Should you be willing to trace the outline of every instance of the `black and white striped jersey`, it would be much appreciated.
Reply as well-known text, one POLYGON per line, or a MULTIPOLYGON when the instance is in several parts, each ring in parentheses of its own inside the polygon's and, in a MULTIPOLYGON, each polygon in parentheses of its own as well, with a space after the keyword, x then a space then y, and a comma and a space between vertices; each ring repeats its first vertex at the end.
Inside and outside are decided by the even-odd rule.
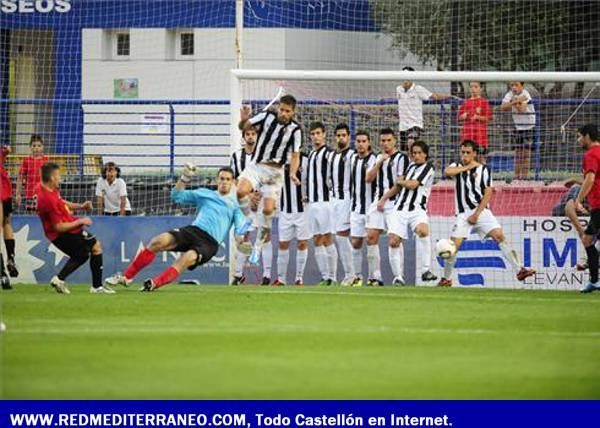
MULTIPOLYGON (((376 199, 379 200, 389 189, 393 187, 397 177, 405 175, 409 162, 408 156, 401 152, 397 151, 382 163, 377 175, 377 186, 376 199)), ((378 162, 384 154, 379 154, 377 157, 378 162)), ((394 201, 397 199, 397 194, 389 200, 394 201)))
POLYGON ((291 181, 290 170, 290 164, 284 166, 284 182, 281 193, 280 200, 280 212, 289 213, 300 213, 304 212, 303 195, 307 189, 303 189, 306 183, 305 176, 307 172, 307 167, 308 159, 305 154, 301 154, 300 165, 296 175, 298 179, 302 182, 302 186, 298 186, 291 181))
POLYGON ((411 161, 406 171, 405 178, 406 181, 413 180, 417 180, 420 184, 417 188, 412 190, 407 188, 402 188, 398 195, 395 206, 398 211, 412 211, 419 209, 426 211, 428 199, 434 179, 435 171, 432 163, 428 162, 419 165, 411 161))
POLYGON ((376 157, 375 153, 370 153, 362 159, 356 152, 352 158, 351 164, 352 174, 351 188, 352 212, 359 214, 366 214, 366 211, 373 201, 376 193, 376 179, 369 183, 366 182, 367 171, 375 165, 376 157))
POLYGON ((330 152, 326 145, 324 145, 317 150, 313 150, 308 154, 307 177, 307 189, 308 201, 312 203, 317 202, 326 202, 330 200, 329 171, 329 166, 330 152))
POLYGON ((270 111, 266 111, 258 114, 249 119, 249 122, 257 128, 257 141, 252 160, 256 163, 265 163, 274 162, 282 165, 287 164, 292 152, 299 152, 302 141, 302 130, 300 124, 293 120, 289 123, 285 125, 280 124, 277 119, 277 114, 270 111))
POLYGON ((247 153, 244 148, 243 148, 234 152, 231 156, 231 167, 234 172, 234 178, 237 179, 246 168, 252 161, 252 153, 247 153))
MULTIPOLYGON (((486 165, 479 165, 478 167, 461 173, 454 177, 455 183, 455 210, 456 214, 467 212, 476 209, 483 198, 485 189, 492 186, 492 178, 489 169, 486 165)), ((450 164, 453 167, 461 167, 464 165, 460 162, 450 164)))
POLYGON ((350 190, 351 184, 351 159, 355 152, 354 150, 349 147, 339 152, 332 150, 330 157, 330 173, 332 188, 332 196, 337 199, 343 200, 351 198, 350 190))

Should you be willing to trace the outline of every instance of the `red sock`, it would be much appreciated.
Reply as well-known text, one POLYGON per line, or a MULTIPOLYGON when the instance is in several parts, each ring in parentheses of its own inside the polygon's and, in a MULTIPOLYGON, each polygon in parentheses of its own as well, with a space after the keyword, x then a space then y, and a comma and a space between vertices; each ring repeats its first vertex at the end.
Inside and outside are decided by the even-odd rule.
POLYGON ((153 278, 154 288, 156 289, 168 284, 174 281, 178 277, 180 273, 172 265, 164 271, 155 277, 153 278))
POLYGON ((145 247, 136 257, 132 263, 128 267, 124 274, 127 279, 133 279, 141 269, 148 265, 153 261, 155 257, 155 253, 154 253, 145 247))

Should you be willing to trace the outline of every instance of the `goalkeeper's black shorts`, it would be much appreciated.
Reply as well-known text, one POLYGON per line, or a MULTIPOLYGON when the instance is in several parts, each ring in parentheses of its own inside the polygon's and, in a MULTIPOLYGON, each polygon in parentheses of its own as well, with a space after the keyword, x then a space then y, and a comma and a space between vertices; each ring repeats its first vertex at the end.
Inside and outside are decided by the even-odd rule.
POLYGON ((185 252, 193 249, 198 255, 196 263, 187 269, 192 270, 199 266, 205 264, 217 254, 220 245, 207 233, 203 230, 196 226, 191 225, 178 229, 174 229, 168 232, 176 239, 176 247, 170 251, 179 252, 185 252))

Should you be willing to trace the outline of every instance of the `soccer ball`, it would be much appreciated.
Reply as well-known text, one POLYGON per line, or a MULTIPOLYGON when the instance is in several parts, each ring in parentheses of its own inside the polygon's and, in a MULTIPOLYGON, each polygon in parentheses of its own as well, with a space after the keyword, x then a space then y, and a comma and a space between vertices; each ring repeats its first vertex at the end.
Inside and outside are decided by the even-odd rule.
POLYGON ((447 259, 453 256, 456 252, 456 246, 452 240, 446 239, 440 239, 436 244, 436 251, 437 255, 443 259, 447 259))

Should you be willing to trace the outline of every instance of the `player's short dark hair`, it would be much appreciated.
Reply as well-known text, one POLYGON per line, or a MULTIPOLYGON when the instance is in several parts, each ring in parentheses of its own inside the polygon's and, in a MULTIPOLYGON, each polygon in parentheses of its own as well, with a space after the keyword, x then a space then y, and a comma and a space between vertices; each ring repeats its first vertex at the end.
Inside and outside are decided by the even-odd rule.
POLYGON ((368 141, 370 141, 370 136, 369 132, 363 129, 361 129, 356 132, 356 137, 362 135, 366 136, 368 141))
POLYGON ((256 128, 253 124, 248 121, 244 124, 242 131, 242 137, 245 137, 247 131, 253 130, 256 132, 257 132, 256 128))
POLYGON ((310 123, 309 130, 310 131, 316 130, 317 129, 321 129, 324 133, 325 131, 325 126, 322 122, 317 121, 310 123))
POLYGON ((337 133, 338 130, 345 130, 349 136, 350 134, 350 130, 349 126, 345 123, 339 123, 335 128, 335 132, 333 133, 337 133))
POLYGON ((110 161, 110 162, 105 163, 101 171, 101 175, 103 179, 107 179, 107 173, 108 169, 115 169, 117 173, 117 178, 120 178, 121 173, 121 169, 119 168, 115 162, 110 161))
POLYGON ((421 148, 421 149, 425 154, 427 159, 429 159, 429 146, 426 142, 421 140, 418 140, 414 142, 411 147, 411 151, 415 146, 421 148))
POLYGON ((284 104, 289 105, 294 108, 296 107, 297 101, 295 97, 291 95, 288 94, 281 97, 279 101, 281 103, 279 104, 284 104))
POLYGON ((384 127, 386 128, 382 128, 379 133, 380 137, 382 135, 393 135, 395 138, 395 133, 393 129, 390 127, 384 127))
POLYGON ((233 170, 232 168, 228 166, 224 166, 219 169, 218 172, 217 176, 220 175, 221 172, 226 172, 231 174, 233 178, 234 174, 235 175, 233 170))
POLYGON ((598 141, 598 138, 599 134, 598 129, 595 124, 593 124, 589 123, 582 126, 578 129, 578 133, 582 135, 583 136, 589 136, 589 138, 593 141, 598 141))
POLYGON ((39 134, 32 134, 30 138, 30 145, 31 145, 35 142, 39 142, 43 144, 43 139, 41 135, 39 134))
POLYGON ((56 170, 60 169, 59 165, 53 162, 48 162, 41 167, 41 176, 42 180, 44 183, 48 183, 50 181, 52 173, 56 170))
POLYGON ((480 153, 479 152, 479 146, 475 141, 466 139, 468 140, 464 140, 461 144, 461 147, 471 147, 476 154, 480 153))
POLYGON ((415 71, 415 69, 411 66, 404 66, 402 69, 402 71, 415 71))

